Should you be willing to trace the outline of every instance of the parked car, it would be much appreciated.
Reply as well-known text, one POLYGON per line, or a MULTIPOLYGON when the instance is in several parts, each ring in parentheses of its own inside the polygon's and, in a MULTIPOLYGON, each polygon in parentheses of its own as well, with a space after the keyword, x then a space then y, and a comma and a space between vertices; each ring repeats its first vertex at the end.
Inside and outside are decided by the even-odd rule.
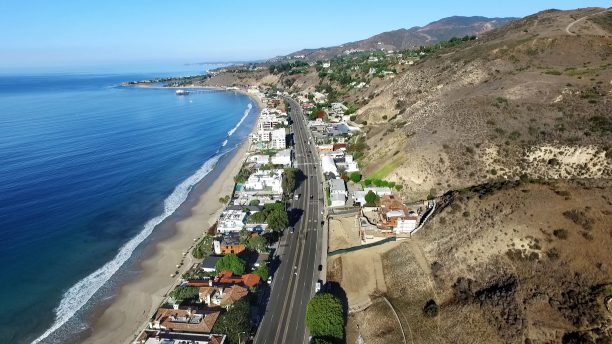
POLYGON ((322 264, 319 264, 318 267, 318 271, 322 271, 322 264))
POLYGON ((300 194, 298 193, 296 194, 295 194, 293 198, 295 199, 293 200, 299 200, 300 196, 300 194))
POLYGON ((267 284, 269 284, 269 286, 272 282, 272 276, 269 276, 267 280, 267 284))
POLYGON ((290 233, 293 234, 294 232, 294 227, 290 227, 289 230, 290 228, 290 233))
POLYGON ((316 282, 315 287, 315 293, 318 293, 321 289, 322 284, 320 280, 316 282))

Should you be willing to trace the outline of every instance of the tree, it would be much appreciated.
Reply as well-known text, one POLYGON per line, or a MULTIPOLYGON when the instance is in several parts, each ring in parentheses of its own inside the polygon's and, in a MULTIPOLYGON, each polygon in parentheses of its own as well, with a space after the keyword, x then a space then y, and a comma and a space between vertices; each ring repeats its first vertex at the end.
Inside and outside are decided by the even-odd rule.
POLYGON ((269 272, 268 268, 265 264, 263 265, 262 265, 254 271, 254 274, 258 275, 263 281, 265 281, 267 280, 269 276, 269 272))
POLYGON ((352 172, 349 176, 349 178, 353 183, 357 183, 361 180, 362 176, 359 172, 352 172))
POLYGON ((249 205, 254 206, 258 206, 260 204, 260 200, 256 199, 252 200, 249 203, 249 205))
POLYGON ((181 303, 182 301, 189 300, 194 300, 198 298, 199 296, 199 288, 195 287, 181 287, 179 286, 170 293, 170 295, 177 303, 181 303))
POLYGON ((246 338, 249 336, 251 324, 250 323, 250 305, 247 299, 243 298, 235 303, 229 310, 221 315, 213 327, 213 332, 226 334, 228 342, 231 344, 240 342, 241 339, 244 344, 246 338))
POLYGON ((246 265, 244 261, 234 254, 230 254, 225 256, 218 260, 215 267, 217 272, 219 273, 227 270, 232 271, 233 274, 238 275, 243 275, 245 271, 245 267, 246 265))
POLYGON ((286 168, 283 173, 282 186, 283 192, 286 196, 290 194, 295 190, 296 186, 296 175, 297 169, 293 168, 286 168))
POLYGON ((306 313, 306 324, 311 335, 315 337, 324 337, 340 339, 344 338, 344 321, 342 304, 338 298, 328 293, 318 293, 308 302, 306 313))
POLYGON ((379 199, 379 196, 371 190, 365 195, 365 197, 366 205, 370 206, 374 206, 379 199))
POLYGON ((289 224, 287 212, 283 209, 274 209, 267 217, 268 228, 274 231, 281 231, 288 227, 289 224))
POLYGON ((248 219, 248 222, 251 223, 265 223, 266 221, 266 214, 262 211, 250 215, 248 219))
POLYGON ((368 187, 372 185, 372 180, 370 179, 365 179, 363 183, 364 183, 364 186, 368 187))
POLYGON ((267 243, 267 241, 263 236, 259 235, 253 235, 247 240, 246 245, 247 248, 253 251, 256 251, 261 253, 266 251, 267 243))

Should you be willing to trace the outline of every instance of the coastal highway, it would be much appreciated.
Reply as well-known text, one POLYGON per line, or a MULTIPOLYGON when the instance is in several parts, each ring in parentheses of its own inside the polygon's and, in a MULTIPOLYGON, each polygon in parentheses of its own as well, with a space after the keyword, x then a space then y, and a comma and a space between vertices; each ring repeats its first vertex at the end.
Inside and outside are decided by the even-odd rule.
POLYGON ((300 209, 301 215, 295 225, 293 235, 287 230, 279 243, 277 254, 280 259, 280 264, 273 277, 272 287, 263 318, 254 340, 255 344, 290 343, 308 343, 308 336, 305 324, 306 305, 314 293, 315 285, 319 277, 318 265, 321 259, 321 242, 322 236, 321 223, 324 197, 322 192, 320 168, 317 151, 313 141, 309 141, 309 135, 301 108, 298 103, 291 99, 287 98, 291 108, 289 113, 293 121, 293 127, 297 167, 301 169, 306 178, 301 183, 295 193, 301 194, 300 199, 291 201, 290 207, 300 209))

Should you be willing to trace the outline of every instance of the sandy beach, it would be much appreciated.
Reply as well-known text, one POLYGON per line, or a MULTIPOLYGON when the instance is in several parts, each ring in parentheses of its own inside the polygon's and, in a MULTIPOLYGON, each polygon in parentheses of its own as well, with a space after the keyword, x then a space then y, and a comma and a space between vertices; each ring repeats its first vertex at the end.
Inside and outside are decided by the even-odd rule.
MULTIPOLYGON (((83 339, 84 343, 96 344, 119 343, 130 343, 144 326, 167 294, 179 280, 181 275, 195 262, 190 252, 183 258, 183 253, 194 245, 194 238, 200 238, 205 232, 218 218, 225 205, 219 202, 219 197, 232 194, 234 184, 233 177, 239 172, 249 147, 249 143, 247 139, 241 146, 217 177, 203 193, 198 195, 195 187, 193 197, 200 197, 193 201, 190 214, 176 221, 175 232, 166 239, 150 244, 150 251, 139 264, 140 272, 137 278, 122 286, 108 307, 97 314, 91 324, 91 328, 87 337, 83 339), (180 274, 174 277, 170 277, 177 269, 177 265, 182 259, 184 263, 179 269, 180 274)), ((258 105, 260 110, 263 106, 259 99, 251 97, 258 105)))

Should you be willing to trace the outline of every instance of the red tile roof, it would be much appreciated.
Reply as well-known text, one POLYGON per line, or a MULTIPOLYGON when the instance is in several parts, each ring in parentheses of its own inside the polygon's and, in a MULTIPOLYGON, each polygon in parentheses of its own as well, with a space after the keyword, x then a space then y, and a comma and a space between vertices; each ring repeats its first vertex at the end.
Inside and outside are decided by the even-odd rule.
POLYGON ((226 270, 220 273, 216 281, 217 283, 228 284, 243 284, 250 288, 256 286, 261 280, 259 276, 254 274, 246 274, 242 276, 233 276, 231 271, 226 270))

